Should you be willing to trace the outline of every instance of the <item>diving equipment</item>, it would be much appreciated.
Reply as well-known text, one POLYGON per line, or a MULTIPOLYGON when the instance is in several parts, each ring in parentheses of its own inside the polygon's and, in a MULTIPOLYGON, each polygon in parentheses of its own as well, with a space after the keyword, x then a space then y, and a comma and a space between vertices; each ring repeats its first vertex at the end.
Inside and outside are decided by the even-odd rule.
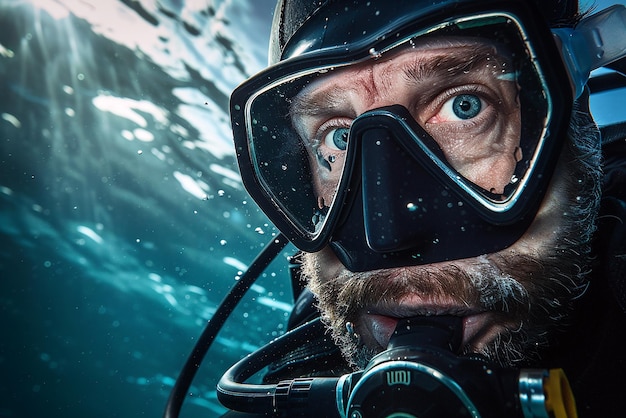
POLYGON ((449 417, 499 418, 504 416, 530 418, 564 418, 577 416, 573 396, 562 370, 510 369, 499 367, 476 355, 466 356, 457 355, 461 342, 462 318, 453 316, 434 316, 401 319, 391 338, 387 350, 375 356, 364 370, 339 377, 298 378, 271 384, 254 385, 244 381, 270 362, 294 348, 311 333, 319 332, 319 320, 304 325, 240 361, 226 372, 217 386, 219 400, 228 408, 244 412, 276 416, 327 417, 417 417, 426 418, 449 417))

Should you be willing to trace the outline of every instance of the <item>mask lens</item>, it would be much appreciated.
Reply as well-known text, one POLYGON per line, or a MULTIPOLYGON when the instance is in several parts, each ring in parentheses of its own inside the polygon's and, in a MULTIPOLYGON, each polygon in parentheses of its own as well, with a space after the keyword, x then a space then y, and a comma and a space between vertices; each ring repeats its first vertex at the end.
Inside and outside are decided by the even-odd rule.
POLYGON ((359 59, 349 63, 339 62, 286 75, 252 95, 245 106, 249 150, 257 179, 278 208, 305 239, 315 240, 340 205, 338 196, 343 196, 351 174, 356 146, 350 132, 351 123, 361 115, 375 108, 397 104, 404 106, 423 129, 420 133, 408 131, 417 151, 427 154, 435 170, 487 212, 505 212, 515 205, 531 176, 546 133, 551 107, 547 86, 521 26, 512 16, 491 14, 464 18, 419 31, 394 43, 375 44, 359 59))
POLYGON ((349 129, 337 130, 323 138, 308 138, 303 136, 295 124, 294 113, 297 109, 294 105, 294 100, 309 84, 324 76, 325 72, 305 75, 273 87, 257 95, 249 108, 250 122, 250 150, 256 174, 265 188, 300 233, 312 239, 319 233, 325 224, 328 212, 336 197, 344 166, 349 129), (319 148, 319 141, 334 142, 336 153, 322 153, 319 148))

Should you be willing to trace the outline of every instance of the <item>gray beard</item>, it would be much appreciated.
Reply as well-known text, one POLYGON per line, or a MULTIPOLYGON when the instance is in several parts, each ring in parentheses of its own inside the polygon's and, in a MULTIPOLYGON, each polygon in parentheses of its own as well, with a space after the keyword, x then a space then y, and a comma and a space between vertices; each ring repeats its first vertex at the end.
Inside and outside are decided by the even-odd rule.
MULTIPOLYGON (((482 348, 480 354, 503 366, 518 366, 531 364, 539 358, 543 349, 549 346, 560 330, 566 327, 575 300, 583 294, 587 286, 586 275, 589 263, 589 248, 600 196, 599 142, 596 129, 587 113, 575 111, 569 134, 570 141, 563 152, 561 172, 569 173, 565 186, 568 202, 576 202, 575 206, 563 215, 561 232, 553 247, 536 257, 525 256, 504 251, 490 256, 477 258, 472 269, 462 269, 453 263, 404 269, 400 277, 397 272, 383 270, 361 273, 353 273, 346 270, 338 277, 324 282, 314 254, 303 254, 303 275, 318 300, 318 308, 336 343, 350 364, 357 369, 363 369, 374 355, 385 348, 365 346, 356 333, 347 330, 346 323, 359 324, 359 314, 368 306, 400 300, 408 295, 417 294, 428 300, 451 299, 461 303, 466 302, 501 314, 503 323, 513 324, 482 348)), ((469 347, 464 347, 465 354, 473 350, 469 347)))

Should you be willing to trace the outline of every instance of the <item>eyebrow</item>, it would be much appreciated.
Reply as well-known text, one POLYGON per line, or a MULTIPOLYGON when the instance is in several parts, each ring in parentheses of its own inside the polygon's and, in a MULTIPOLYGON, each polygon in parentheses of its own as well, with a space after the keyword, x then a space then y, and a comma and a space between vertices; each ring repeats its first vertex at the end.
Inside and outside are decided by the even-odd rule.
POLYGON ((346 86, 339 88, 333 86, 322 90, 304 91, 295 96, 290 106, 289 113, 292 116, 312 116, 312 117, 335 113, 339 110, 346 110, 345 102, 346 94, 352 91, 357 90, 356 86, 346 86))
MULTIPOLYGON (((479 44, 471 46, 472 55, 468 56, 459 54, 460 47, 452 47, 452 53, 439 54, 434 57, 426 59, 415 60, 413 65, 405 67, 403 73, 407 76, 410 81, 420 81, 427 78, 436 76, 455 77, 468 73, 479 65, 483 63, 488 59, 493 59, 494 63, 500 66, 504 63, 508 65, 512 71, 511 59, 498 52, 496 46, 479 44)), ((467 48, 462 48, 463 54, 467 54, 467 48)))

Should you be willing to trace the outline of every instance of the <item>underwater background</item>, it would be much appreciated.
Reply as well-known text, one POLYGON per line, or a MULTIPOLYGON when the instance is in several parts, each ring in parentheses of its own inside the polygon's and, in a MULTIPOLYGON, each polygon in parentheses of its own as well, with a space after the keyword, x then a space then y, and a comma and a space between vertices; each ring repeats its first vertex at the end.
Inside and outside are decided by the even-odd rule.
MULTIPOLYGON (((226 1, 4 0, 0 2, 0 417, 160 417, 172 385, 203 327, 238 276, 275 232, 243 190, 235 163, 227 107, 229 94, 239 82, 264 67, 274 0, 226 1)), ((215 398, 214 385, 231 363, 280 334, 292 301, 288 280, 281 280, 287 264, 282 258, 251 291, 220 334, 193 385, 181 416, 215 416, 224 411, 215 398)))
MULTIPOLYGON (((227 107, 229 94, 237 84, 264 67, 274 0, 0 0, 0 417, 159 417, 179 371, 206 323, 237 278, 276 231, 245 193, 235 164, 227 107)), ((224 371, 240 358, 283 333, 292 300, 286 260, 296 250, 288 246, 255 285, 226 324, 201 367, 183 407, 181 417, 214 417, 224 412, 215 396, 215 384, 224 371)), ((609 100, 598 100, 598 113, 608 115, 616 110, 609 100)))

